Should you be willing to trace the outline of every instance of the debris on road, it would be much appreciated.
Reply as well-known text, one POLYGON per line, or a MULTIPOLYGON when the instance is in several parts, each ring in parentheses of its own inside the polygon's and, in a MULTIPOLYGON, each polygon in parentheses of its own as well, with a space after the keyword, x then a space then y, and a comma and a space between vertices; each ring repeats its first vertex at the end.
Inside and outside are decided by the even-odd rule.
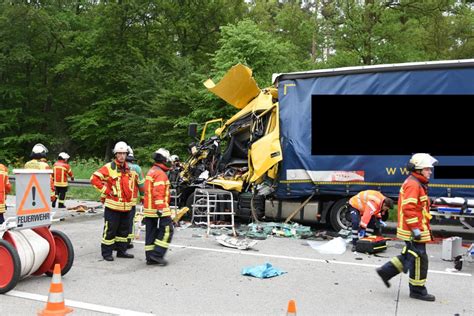
POLYGON ((246 250, 251 248, 256 245, 257 241, 252 241, 245 239, 239 239, 235 237, 232 237, 224 235, 221 235, 216 237, 216 241, 220 244, 227 247, 234 248, 241 250, 246 250))
POLYGON ((247 267, 242 269, 241 274, 255 277, 260 278, 269 278, 281 275, 287 273, 287 272, 274 267, 269 263, 268 262, 263 265, 251 267, 247 267))

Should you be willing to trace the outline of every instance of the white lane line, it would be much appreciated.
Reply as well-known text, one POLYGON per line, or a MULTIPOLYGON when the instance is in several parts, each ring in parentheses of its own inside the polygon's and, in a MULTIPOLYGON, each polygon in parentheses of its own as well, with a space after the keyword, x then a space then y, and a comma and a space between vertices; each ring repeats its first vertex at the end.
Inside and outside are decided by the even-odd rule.
MULTIPOLYGON (((178 248, 182 248, 215 252, 238 254, 250 256, 275 258, 284 259, 315 262, 322 263, 330 263, 344 265, 349 265, 376 268, 380 265, 366 264, 360 263, 339 261, 331 260, 308 258, 300 257, 295 257, 280 255, 276 255, 259 253, 255 253, 243 251, 237 251, 222 249, 217 249, 200 247, 188 246, 184 245, 170 244, 170 247, 178 248)), ((434 270, 428 270, 430 273, 451 275, 456 276, 461 276, 472 277, 472 274, 467 273, 453 272, 434 270)), ((139 243, 144 244, 144 241, 135 240, 134 243, 139 243)))
MULTIPOLYGON (((100 305, 87 303, 71 300, 65 299, 64 301, 66 306, 99 312, 118 315, 143 316, 149 316, 154 314, 138 312, 130 310, 111 307, 100 305)), ((28 299, 37 301, 46 302, 48 298, 47 296, 13 290, 12 290, 4 294, 9 296, 28 299)))

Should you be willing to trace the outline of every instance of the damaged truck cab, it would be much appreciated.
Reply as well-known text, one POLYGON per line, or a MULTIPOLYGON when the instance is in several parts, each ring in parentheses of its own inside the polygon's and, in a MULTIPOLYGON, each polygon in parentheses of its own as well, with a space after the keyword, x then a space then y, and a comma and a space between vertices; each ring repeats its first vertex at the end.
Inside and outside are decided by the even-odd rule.
MULTIPOLYGON (((434 171, 430 194, 433 198, 442 196, 474 199, 474 150, 469 135, 467 118, 458 118, 456 136, 447 144, 437 138, 444 135, 438 126, 425 144, 403 144, 403 129, 398 118, 416 104, 431 101, 435 98, 450 97, 450 109, 462 108, 453 95, 474 95, 474 60, 433 62, 342 68, 273 75, 275 86, 264 89, 258 87, 249 68, 241 64, 232 67, 216 85, 210 78, 204 84, 208 90, 240 111, 226 121, 218 119, 207 122, 203 129, 200 140, 191 147, 191 154, 184 164, 177 187, 181 203, 191 207, 194 189, 205 187, 219 188, 232 192, 237 216, 277 220, 290 219, 305 223, 328 222, 337 230, 350 227, 350 217, 346 208, 347 199, 363 190, 372 189, 381 191, 385 195, 396 199, 401 185, 407 175, 406 164, 414 152, 430 152, 440 161, 440 168, 434 171), (367 119, 366 112, 380 111, 386 119, 385 126, 367 119), (382 132, 387 142, 375 142, 372 134, 382 132), (335 129, 347 131, 343 137, 332 135, 335 129), (397 107, 391 109, 387 98, 396 100, 397 107), (214 133, 209 138, 210 130, 216 128, 214 133), (461 148, 459 144, 471 144, 461 148)), ((197 124, 190 124, 190 136, 197 137, 197 124)))

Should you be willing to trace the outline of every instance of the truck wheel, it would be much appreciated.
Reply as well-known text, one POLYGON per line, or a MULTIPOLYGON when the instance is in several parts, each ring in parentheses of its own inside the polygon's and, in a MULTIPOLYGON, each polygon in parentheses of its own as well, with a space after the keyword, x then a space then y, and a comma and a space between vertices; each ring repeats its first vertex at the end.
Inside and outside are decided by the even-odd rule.
POLYGON ((330 213, 330 221, 331 225, 335 230, 336 232, 342 229, 350 230, 352 225, 351 217, 349 212, 347 206, 346 206, 348 199, 339 199, 332 207, 330 213))
POLYGON ((20 279, 21 265, 19 256, 15 248, 8 242, 4 240, 0 239, 0 294, 6 293, 15 287, 19 280, 20 279))
POLYGON ((55 230, 51 230, 55 242, 56 248, 56 252, 54 261, 49 270, 45 272, 46 275, 51 276, 53 275, 54 267, 55 264, 59 263, 61 267, 61 275, 65 275, 71 268, 73 264, 74 258, 74 251, 73 246, 70 240, 65 233, 55 230))

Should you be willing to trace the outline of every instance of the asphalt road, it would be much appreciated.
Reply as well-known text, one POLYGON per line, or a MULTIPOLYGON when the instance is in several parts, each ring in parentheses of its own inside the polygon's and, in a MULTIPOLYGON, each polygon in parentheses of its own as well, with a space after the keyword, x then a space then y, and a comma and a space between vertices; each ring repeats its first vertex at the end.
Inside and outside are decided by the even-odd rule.
MULTIPOLYGON (((271 237, 256 244, 253 250, 242 251, 224 247, 216 242, 214 236, 206 237, 205 231, 199 228, 189 228, 177 231, 168 255, 169 265, 165 267, 145 265, 143 239, 135 241, 135 248, 129 251, 135 255, 135 259, 116 258, 114 262, 105 262, 100 255, 100 243, 103 221, 100 213, 68 217, 63 221, 54 223, 52 228, 65 232, 73 243, 75 250, 75 260, 72 269, 62 279, 66 304, 74 308, 74 315, 171 315, 285 315, 289 299, 296 300, 297 315, 474 315, 473 262, 465 262, 462 272, 451 272, 454 263, 441 260, 441 244, 428 244, 430 263, 427 287, 437 298, 436 302, 424 302, 409 298, 407 274, 398 276, 391 281, 392 286, 387 289, 375 272, 375 268, 399 253, 402 245, 399 241, 390 241, 388 250, 378 257, 352 253, 348 250, 340 255, 322 255, 310 247, 305 240, 271 237), (269 279, 260 279, 241 275, 241 268, 265 264, 265 261, 288 273, 269 279)), ((14 290, 0 297, 0 315, 33 315, 45 307, 51 279, 45 276, 26 278, 20 281, 14 290)))

